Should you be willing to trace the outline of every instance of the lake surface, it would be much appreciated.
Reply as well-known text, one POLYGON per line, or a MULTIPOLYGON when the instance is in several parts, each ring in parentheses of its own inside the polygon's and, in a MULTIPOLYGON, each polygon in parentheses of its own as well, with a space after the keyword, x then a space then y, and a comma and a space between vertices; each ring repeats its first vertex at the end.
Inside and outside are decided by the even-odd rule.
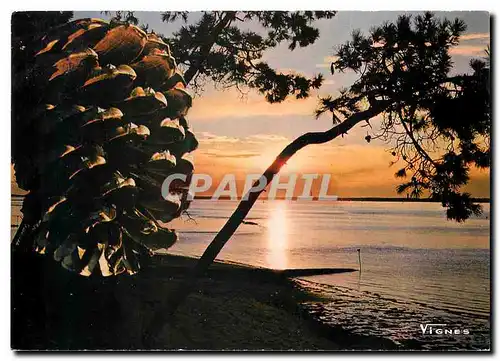
MULTIPOLYGON (((220 254, 219 259, 278 269, 290 268, 345 267, 359 268, 358 248, 361 256, 361 272, 307 277, 299 281, 302 285, 322 294, 328 301, 304 305, 323 322, 341 326, 355 333, 368 334, 389 338, 399 344, 412 349, 484 349, 490 346, 490 204, 483 204, 484 214, 461 224, 446 220, 444 208, 435 203, 383 202, 317 202, 276 200, 257 202, 246 220, 259 225, 242 225, 220 254), (448 328, 469 330, 469 335, 423 335, 420 325, 428 323, 446 324, 448 328)), ((172 223, 181 235, 180 241, 169 250, 173 253, 199 256, 235 208, 238 202, 226 201, 195 200, 190 209, 191 220, 184 218, 172 223)))
MULTIPOLYGON (((388 338, 408 349, 486 349, 490 347, 490 205, 483 203, 484 213, 461 224, 446 220, 444 209, 435 203, 385 202, 317 202, 276 200, 257 202, 246 219, 259 225, 243 224, 221 252, 219 259, 277 269, 292 268, 347 267, 359 269, 358 249, 360 249, 361 272, 308 277, 297 280, 301 285, 324 296, 325 301, 305 304, 306 308, 323 322, 361 334, 388 338), (428 323, 444 324, 453 329, 468 330, 470 335, 423 335, 420 325, 428 323)), ((169 224, 180 233, 180 241, 170 249, 169 253, 200 256, 238 204, 232 201, 195 200, 189 210, 192 220, 185 216, 169 224)), ((12 224, 19 223, 21 199, 12 199, 12 224)))

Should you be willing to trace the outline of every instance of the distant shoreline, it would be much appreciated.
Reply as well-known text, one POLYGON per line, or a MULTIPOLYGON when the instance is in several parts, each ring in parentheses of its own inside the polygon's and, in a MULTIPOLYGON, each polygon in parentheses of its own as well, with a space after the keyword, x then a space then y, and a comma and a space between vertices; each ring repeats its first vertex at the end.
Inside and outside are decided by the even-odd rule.
MULTIPOLYGON (((409 198, 387 197, 339 197, 337 201, 346 202, 355 201, 374 202, 411 202, 440 203, 439 201, 431 200, 426 198, 418 199, 409 198)), ((490 198, 472 198, 473 201, 479 203, 490 203, 490 198)), ((212 196, 197 196, 193 199, 198 200, 210 200, 212 196)), ((14 199, 24 198, 24 195, 11 194, 11 198, 14 199)), ((226 201, 231 199, 228 197, 221 197, 217 200, 222 200, 226 201)), ((294 197, 290 200, 294 201, 298 201, 297 197, 294 197)), ((278 197, 277 200, 283 200, 286 198, 278 197)), ((318 201, 317 197, 313 197, 313 201, 318 201)), ((267 198, 263 198, 259 200, 268 200, 267 198)), ((242 198, 238 197, 238 202, 242 198)))
MULTIPOLYGON (((354 201, 377 202, 415 202, 436 203, 440 203, 440 201, 431 200, 426 198, 419 199, 391 197, 338 197, 337 201, 354 201)), ((473 202, 484 203, 490 203, 490 198, 472 198, 473 202)), ((194 199, 210 200, 212 196, 196 196, 194 199)), ((221 197, 217 200, 230 200, 230 197, 221 197)), ((299 200, 298 197, 294 197, 290 200, 295 201, 299 200)), ((276 200, 284 200, 284 197, 277 197, 276 200)), ((318 201, 318 197, 313 197, 312 201, 318 201)), ((269 200, 266 198, 262 198, 259 200, 269 200)), ((241 200, 241 197, 238 197, 238 200, 241 200)))

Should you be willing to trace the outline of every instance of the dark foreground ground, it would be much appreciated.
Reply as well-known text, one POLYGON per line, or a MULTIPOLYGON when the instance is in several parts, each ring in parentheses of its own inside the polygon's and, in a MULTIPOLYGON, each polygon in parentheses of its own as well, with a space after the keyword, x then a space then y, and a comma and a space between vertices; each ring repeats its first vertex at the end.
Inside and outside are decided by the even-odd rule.
MULTIPOLYGON (((149 267, 141 271, 138 275, 113 278, 87 278, 71 274, 55 263, 38 256, 14 255, 13 259, 12 282, 12 329, 11 342, 12 348, 20 350, 61 350, 144 349, 142 342, 143 328, 163 299, 172 295, 176 287, 183 283, 186 270, 194 265, 195 259, 177 256, 155 256, 149 267)), ((395 345, 390 341, 373 337, 353 335, 342 329, 321 324, 304 311, 300 304, 306 301, 321 301, 319 297, 299 288, 289 277, 309 274, 307 270, 295 270, 286 273, 248 267, 243 265, 218 263, 212 267, 209 273, 199 283, 196 291, 192 293, 157 337, 154 348, 168 350, 340 350, 396 349, 395 345)), ((349 270, 318 270, 318 273, 350 271, 349 270)))

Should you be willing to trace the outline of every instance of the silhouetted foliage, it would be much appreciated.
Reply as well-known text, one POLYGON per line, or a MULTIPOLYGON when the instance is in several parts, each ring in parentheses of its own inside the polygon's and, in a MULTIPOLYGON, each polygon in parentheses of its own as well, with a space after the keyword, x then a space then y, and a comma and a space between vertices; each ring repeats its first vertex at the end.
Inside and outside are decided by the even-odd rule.
MULTIPOLYGON (((166 22, 182 21, 184 25, 170 37, 160 36, 173 48, 173 55, 177 60, 186 80, 197 93, 201 92, 207 81, 211 81, 215 86, 223 88, 234 87, 244 94, 249 89, 255 89, 265 96, 266 100, 271 103, 281 102, 291 95, 301 99, 309 96, 311 89, 317 89, 322 85, 323 77, 320 73, 311 78, 291 72, 287 73, 274 69, 262 60, 263 52, 285 42, 290 50, 313 44, 319 36, 319 31, 313 24, 315 20, 333 18, 336 11, 298 11, 294 12, 276 11, 205 11, 201 13, 180 12, 162 12, 162 20, 166 22), (261 29, 259 31, 245 30, 250 24, 261 29), (197 20, 188 24, 192 17, 197 20)), ((115 12, 114 20, 137 24, 138 20, 132 12, 115 12)))
MULTIPOLYGON (((135 17, 135 15, 133 11, 116 11, 115 10, 114 15, 111 19, 112 22, 123 22, 135 25, 138 25, 139 21, 137 17, 135 17)), ((109 11, 104 11, 104 13, 108 15, 112 13, 109 11)))
POLYGON ((319 19, 330 19, 335 15, 335 11, 298 11, 294 12, 274 11, 215 11, 211 12, 205 11, 198 20, 191 24, 186 24, 191 16, 197 16, 187 12, 166 12, 162 14, 163 21, 170 22, 181 20, 186 23, 170 38, 163 39, 172 45, 173 55, 177 60, 179 65, 184 68, 186 81, 197 91, 201 90, 206 81, 211 81, 218 87, 236 87, 242 92, 249 88, 258 90, 271 103, 280 102, 292 95, 299 99, 309 96, 311 89, 317 89, 321 86, 323 78, 320 74, 310 79, 300 74, 282 72, 272 68, 262 58, 264 52, 285 42, 290 50, 300 47, 305 47, 317 41, 319 32, 312 22, 319 19), (250 24, 259 27, 262 31, 252 31, 244 29, 250 24))
POLYGON ((338 48, 337 55, 338 59, 332 63, 332 69, 342 72, 352 71, 360 76, 348 89, 341 90, 339 97, 324 97, 317 111, 318 116, 328 112, 332 115, 333 124, 339 124, 353 114, 376 104, 384 104, 379 112, 380 124, 365 140, 380 139, 391 146, 389 151, 395 158, 393 163, 402 162, 405 166, 397 172, 395 176, 410 179, 396 188, 398 193, 407 193, 416 198, 426 195, 441 202, 447 209, 447 217, 462 222, 473 214, 480 214, 480 206, 473 203, 470 194, 461 191, 469 180, 470 167, 486 168, 490 166, 490 140, 491 124, 489 59, 475 59, 470 62, 471 72, 467 74, 451 75, 452 63, 448 50, 459 43, 460 36, 467 28, 462 20, 440 20, 430 13, 417 16, 400 16, 395 23, 387 23, 371 30, 369 36, 357 31, 353 32, 352 39, 338 48))

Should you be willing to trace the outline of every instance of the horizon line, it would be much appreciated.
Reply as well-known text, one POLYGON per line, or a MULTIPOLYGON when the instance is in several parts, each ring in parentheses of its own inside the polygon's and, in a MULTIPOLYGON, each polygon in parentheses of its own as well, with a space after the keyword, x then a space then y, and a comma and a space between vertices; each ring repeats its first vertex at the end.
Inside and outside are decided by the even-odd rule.
MULTIPOLYGON (((337 200, 325 200, 328 201, 364 201, 395 202, 424 202, 439 203, 439 200, 434 200, 427 198, 417 198, 395 197, 338 197, 337 200)), ((473 201, 481 203, 490 203, 492 198, 477 197, 472 197, 473 201)), ((290 199, 283 197, 277 197, 272 200, 285 200, 300 201, 299 197, 295 196, 290 199)), ((213 196, 195 196, 193 200, 210 200, 213 196)), ((18 194, 11 194, 11 198, 24 198, 26 195, 18 194)), ((226 201, 232 198, 222 196, 216 200, 222 200, 226 201)), ((312 197, 312 201, 319 201, 318 197, 314 196, 316 197, 312 197)), ((266 197, 264 197, 259 200, 270 200, 266 197)), ((242 197, 236 197, 238 201, 242 199, 242 197)), ((309 200, 303 200, 306 201, 311 201, 309 200)))

